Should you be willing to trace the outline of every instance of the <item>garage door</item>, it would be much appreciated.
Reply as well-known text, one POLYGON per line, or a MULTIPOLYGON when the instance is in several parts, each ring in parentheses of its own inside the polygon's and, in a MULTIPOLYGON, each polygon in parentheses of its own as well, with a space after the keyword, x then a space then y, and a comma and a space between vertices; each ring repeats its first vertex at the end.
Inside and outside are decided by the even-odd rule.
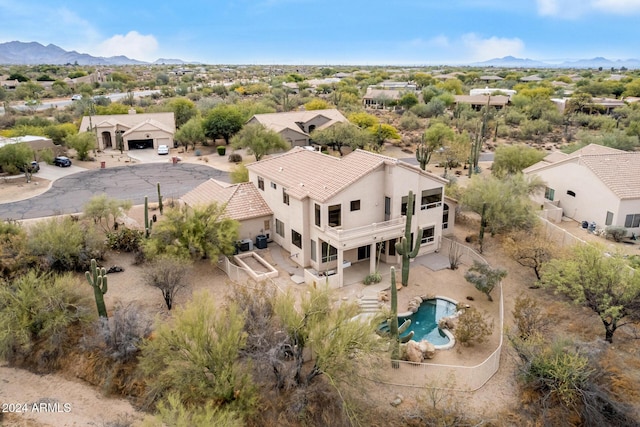
POLYGON ((131 140, 128 142, 129 146, 129 149, 140 149, 153 148, 153 139, 146 139, 142 140, 131 140))

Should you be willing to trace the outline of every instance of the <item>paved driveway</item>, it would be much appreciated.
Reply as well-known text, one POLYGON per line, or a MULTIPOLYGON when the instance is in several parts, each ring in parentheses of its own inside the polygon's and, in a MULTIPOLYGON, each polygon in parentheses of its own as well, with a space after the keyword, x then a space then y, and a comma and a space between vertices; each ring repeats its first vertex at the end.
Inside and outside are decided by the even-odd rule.
MULTIPOLYGON (((26 200, 10 203, 0 204, 0 218, 18 220, 81 212, 84 205, 92 196, 104 193, 110 197, 122 200, 131 200, 134 205, 143 203, 145 194, 152 201, 156 201, 157 197, 156 183, 160 183, 164 198, 178 198, 198 185, 211 178, 229 182, 228 173, 207 166, 187 163, 153 163, 102 169, 86 170, 57 179, 49 190, 43 194, 26 200)), ((68 171, 72 168, 58 168, 64 171, 68 171)))

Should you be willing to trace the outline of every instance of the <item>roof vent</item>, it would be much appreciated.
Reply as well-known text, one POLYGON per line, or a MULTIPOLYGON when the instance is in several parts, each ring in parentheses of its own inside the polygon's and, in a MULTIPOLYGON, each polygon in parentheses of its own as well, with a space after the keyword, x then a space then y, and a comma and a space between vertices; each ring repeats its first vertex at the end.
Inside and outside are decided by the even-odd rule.
POLYGON ((283 167, 279 167, 279 171, 282 172, 283 171, 283 167))

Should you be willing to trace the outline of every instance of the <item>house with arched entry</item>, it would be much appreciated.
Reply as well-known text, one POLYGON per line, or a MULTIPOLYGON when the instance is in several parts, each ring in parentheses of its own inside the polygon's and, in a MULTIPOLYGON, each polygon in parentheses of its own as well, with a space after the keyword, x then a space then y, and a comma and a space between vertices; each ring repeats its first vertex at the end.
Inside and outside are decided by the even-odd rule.
POLYGON ((84 116, 80 126, 79 132, 94 131, 97 136, 99 150, 110 149, 116 150, 120 148, 120 141, 122 141, 122 150, 127 151, 131 149, 156 149, 160 145, 172 146, 175 132, 175 120, 173 112, 137 114, 134 109, 130 114, 84 116))

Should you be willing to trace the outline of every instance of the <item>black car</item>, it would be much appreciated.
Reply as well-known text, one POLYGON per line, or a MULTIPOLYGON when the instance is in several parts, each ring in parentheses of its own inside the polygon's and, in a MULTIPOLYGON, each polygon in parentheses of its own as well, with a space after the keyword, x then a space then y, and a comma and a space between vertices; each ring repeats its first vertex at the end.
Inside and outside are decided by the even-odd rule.
POLYGON ((53 165, 61 167, 70 167, 72 163, 71 164, 71 160, 67 157, 63 156, 59 156, 54 158, 53 165))

